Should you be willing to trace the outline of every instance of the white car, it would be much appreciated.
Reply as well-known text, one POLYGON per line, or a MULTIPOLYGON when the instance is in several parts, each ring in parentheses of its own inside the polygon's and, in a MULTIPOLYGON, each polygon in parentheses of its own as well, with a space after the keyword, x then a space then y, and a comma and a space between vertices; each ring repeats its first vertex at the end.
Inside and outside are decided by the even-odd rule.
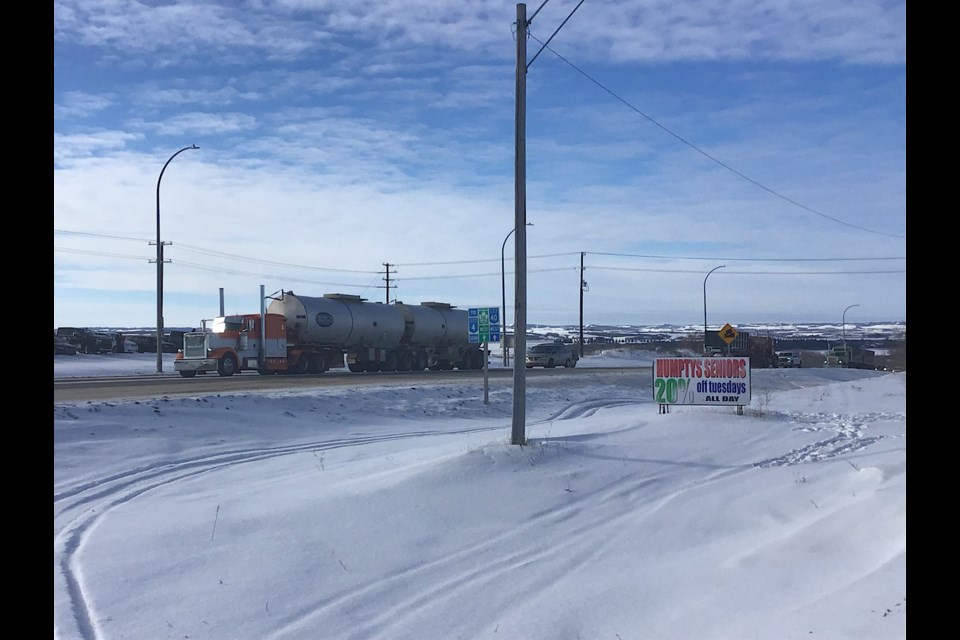
POLYGON ((575 367, 578 361, 579 357, 572 345, 563 343, 545 343, 532 346, 526 353, 525 364, 526 368, 532 368, 535 366, 541 366, 547 368, 553 368, 560 365, 569 368, 575 367))
POLYGON ((139 353, 139 348, 136 342, 125 338, 123 345, 123 353, 139 353))

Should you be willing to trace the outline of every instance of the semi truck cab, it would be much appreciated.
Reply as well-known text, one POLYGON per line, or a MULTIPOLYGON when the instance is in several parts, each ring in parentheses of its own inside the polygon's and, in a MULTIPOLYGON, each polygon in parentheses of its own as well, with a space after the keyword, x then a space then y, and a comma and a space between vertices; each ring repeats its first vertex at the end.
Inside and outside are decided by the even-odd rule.
POLYGON ((200 332, 191 332, 184 334, 183 347, 177 354, 174 361, 174 368, 183 377, 189 378, 199 373, 216 372, 221 376, 227 377, 245 370, 254 370, 265 373, 287 370, 286 319, 280 314, 265 314, 265 332, 261 326, 261 316, 257 314, 248 314, 216 317, 208 331, 200 332))

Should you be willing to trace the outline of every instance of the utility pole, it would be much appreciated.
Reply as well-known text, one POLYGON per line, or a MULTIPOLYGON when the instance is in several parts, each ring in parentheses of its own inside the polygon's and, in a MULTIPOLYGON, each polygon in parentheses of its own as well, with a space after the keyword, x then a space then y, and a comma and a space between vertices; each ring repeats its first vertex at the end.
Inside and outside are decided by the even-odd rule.
POLYGON ((516 6, 516 71, 515 140, 515 273, 514 335, 513 405, 511 443, 517 445, 526 444, 525 429, 525 379, 526 327, 526 250, 525 131, 527 55, 526 49, 528 24, 525 4, 519 2, 516 6))
POLYGON ((386 275, 385 280, 386 285, 385 289, 386 289, 385 303, 388 304, 390 303, 390 263, 382 263, 385 267, 386 271, 386 275))
POLYGON ((525 365, 527 316, 526 267, 526 177, 525 173, 526 153, 526 78, 528 68, 584 1, 580 1, 529 62, 527 62, 527 33, 529 25, 546 3, 541 4, 528 21, 526 14, 526 6, 523 2, 516 5, 516 75, 515 134, 515 296, 514 332, 515 342, 513 388, 513 406, 511 444, 522 445, 526 443, 525 430, 525 365))
POLYGON ((584 258, 585 252, 581 252, 580 274, 579 309, 580 313, 579 322, 580 359, 584 357, 584 323, 583 319, 584 303, 584 294, 586 283, 583 276, 584 270, 584 258))

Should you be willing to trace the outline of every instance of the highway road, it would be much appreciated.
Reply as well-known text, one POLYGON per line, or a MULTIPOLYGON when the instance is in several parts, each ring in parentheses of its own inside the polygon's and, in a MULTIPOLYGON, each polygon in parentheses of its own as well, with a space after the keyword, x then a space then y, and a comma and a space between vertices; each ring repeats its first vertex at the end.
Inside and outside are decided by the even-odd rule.
MULTIPOLYGON (((160 374, 71 378, 54 378, 54 403, 200 395, 223 393, 227 394, 251 391, 279 391, 291 389, 320 388, 333 386, 435 384, 469 383, 483 384, 484 370, 468 371, 446 371, 358 373, 329 371, 319 375, 282 375, 262 376, 253 372, 246 372, 229 377, 221 377, 215 374, 199 375, 188 380, 176 374, 160 374)), ((526 380, 547 382, 551 380, 574 385, 585 376, 618 376, 627 373, 638 374, 651 371, 649 366, 608 368, 560 368, 550 369, 536 368, 526 370, 526 380)), ((513 385, 513 369, 499 367, 487 370, 489 386, 513 385)))

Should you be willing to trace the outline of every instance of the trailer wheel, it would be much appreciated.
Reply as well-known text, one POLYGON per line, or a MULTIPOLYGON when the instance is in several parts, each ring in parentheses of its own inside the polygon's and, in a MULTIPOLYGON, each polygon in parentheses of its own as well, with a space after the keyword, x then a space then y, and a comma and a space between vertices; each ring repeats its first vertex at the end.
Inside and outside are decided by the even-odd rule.
POLYGON ((395 352, 391 351, 386 355, 384 360, 381 366, 381 370, 385 372, 392 372, 397 370, 397 363, 398 359, 395 352))
POLYGON ((308 372, 312 374, 321 374, 327 370, 325 358, 319 354, 311 354, 308 363, 308 372))
POLYGON ((423 371, 428 368, 428 358, 425 352, 422 351, 417 353, 413 370, 416 371, 423 371))
POLYGON ((218 364, 218 374, 222 377, 229 377, 235 374, 238 368, 236 359, 234 355, 230 353, 226 353, 220 360, 218 364))
POLYGON ((185 378, 191 378, 195 376, 197 372, 193 371, 189 371, 183 370, 179 372, 182 377, 185 378))

